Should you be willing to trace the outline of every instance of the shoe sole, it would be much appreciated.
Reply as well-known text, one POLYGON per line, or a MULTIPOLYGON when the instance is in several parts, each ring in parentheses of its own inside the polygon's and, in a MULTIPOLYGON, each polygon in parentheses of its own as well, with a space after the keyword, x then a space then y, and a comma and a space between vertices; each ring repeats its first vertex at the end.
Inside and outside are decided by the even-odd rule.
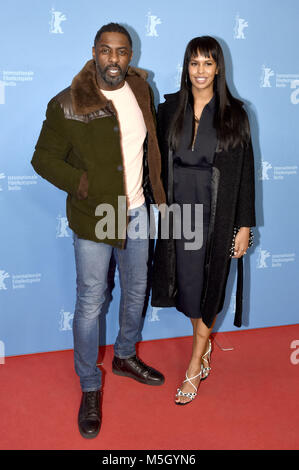
POLYGON ((139 379, 132 375, 128 373, 125 373, 115 369, 112 369, 112 372, 116 375, 131 378, 142 384, 154 386, 158 386, 162 385, 165 381, 165 379, 157 383, 158 382, 149 382, 145 380, 139 379))
POLYGON ((82 437, 86 439, 93 439, 97 437, 99 433, 99 430, 95 435, 91 435, 83 433, 79 428, 79 431, 82 437))
POLYGON ((207 376, 201 379, 201 382, 205 380, 209 377, 209 373, 207 376))
POLYGON ((175 404, 179 406, 183 406, 188 404, 194 401, 195 400, 191 400, 189 401, 184 403, 182 402, 178 402, 174 401, 175 404))

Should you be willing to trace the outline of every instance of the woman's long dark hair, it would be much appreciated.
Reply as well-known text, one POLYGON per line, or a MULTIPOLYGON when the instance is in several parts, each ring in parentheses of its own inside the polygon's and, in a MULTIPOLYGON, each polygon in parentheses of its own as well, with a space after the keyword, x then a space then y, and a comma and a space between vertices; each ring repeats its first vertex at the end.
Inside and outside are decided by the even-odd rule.
POLYGON ((249 125, 247 115, 243 108, 243 102, 233 97, 230 92, 227 85, 225 75, 225 63, 222 49, 217 40, 209 36, 203 36, 192 39, 188 44, 185 52, 181 80, 181 85, 179 95, 179 102, 178 107, 171 124, 168 138, 170 147, 175 151, 178 147, 179 141, 183 126, 185 111, 189 101, 193 105, 192 85, 189 77, 188 68, 190 62, 192 58, 197 56, 199 52, 206 57, 212 56, 218 68, 218 73, 215 77, 214 82, 214 92, 216 95, 216 108, 214 124, 221 149, 227 150, 232 147, 243 146, 248 142, 250 135, 249 125))

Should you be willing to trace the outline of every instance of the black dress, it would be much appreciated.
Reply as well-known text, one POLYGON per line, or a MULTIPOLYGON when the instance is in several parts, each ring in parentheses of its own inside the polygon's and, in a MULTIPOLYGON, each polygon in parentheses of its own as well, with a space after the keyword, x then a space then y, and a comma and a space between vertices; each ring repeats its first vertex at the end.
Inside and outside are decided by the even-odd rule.
POLYGON ((186 110, 182 135, 178 149, 174 155, 174 169, 173 173, 174 183, 174 202, 179 205, 183 214, 183 204, 190 204, 191 212, 191 232, 203 230, 203 242, 201 248, 190 250, 191 244, 195 239, 190 239, 190 234, 186 233, 186 223, 183 228, 183 218, 180 219, 182 237, 175 240, 176 250, 176 273, 177 285, 176 308, 190 318, 201 318, 200 305, 203 281, 205 251, 210 215, 211 189, 211 176, 213 163, 217 142, 216 130, 213 126, 213 121, 215 109, 215 94, 210 102, 204 107, 199 123, 196 138, 192 147, 193 133, 193 111, 192 106, 188 105, 186 110), (203 204, 203 221, 195 217, 195 204, 203 204), (188 243, 190 249, 185 249, 188 243))

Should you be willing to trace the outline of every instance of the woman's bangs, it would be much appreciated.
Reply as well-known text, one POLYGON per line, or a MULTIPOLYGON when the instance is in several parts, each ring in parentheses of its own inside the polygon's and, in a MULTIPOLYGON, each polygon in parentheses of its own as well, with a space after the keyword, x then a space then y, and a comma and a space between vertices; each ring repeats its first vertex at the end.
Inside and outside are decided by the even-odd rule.
POLYGON ((189 55, 190 53, 190 58, 189 60, 198 56, 199 55, 209 58, 211 56, 218 65, 218 57, 216 45, 209 37, 199 37, 191 41, 190 46, 189 55))

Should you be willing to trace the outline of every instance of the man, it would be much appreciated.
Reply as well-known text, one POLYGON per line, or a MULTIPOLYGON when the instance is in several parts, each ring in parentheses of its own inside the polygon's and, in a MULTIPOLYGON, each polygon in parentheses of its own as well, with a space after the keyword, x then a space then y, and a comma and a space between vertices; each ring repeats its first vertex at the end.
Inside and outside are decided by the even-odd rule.
POLYGON ((158 205, 166 201, 160 177, 161 165, 153 115, 154 111, 151 90, 146 81, 146 72, 129 66, 132 56, 132 40, 126 29, 114 22, 102 27, 97 33, 92 51, 93 57, 73 80, 71 86, 60 93, 49 102, 46 115, 32 160, 35 171, 59 188, 67 192, 67 214, 69 226, 73 231, 77 278, 77 296, 73 324, 75 369, 80 378, 82 397, 78 418, 79 431, 84 438, 93 438, 98 434, 101 424, 101 372, 97 367, 99 331, 99 315, 107 294, 107 276, 111 255, 115 256, 120 275, 121 297, 119 316, 120 329, 114 346, 112 369, 115 374, 129 377, 147 385, 161 385, 165 380, 161 373, 143 363, 136 355, 135 345, 137 340, 145 298, 147 281, 148 237, 132 238, 128 237, 128 224, 136 211, 146 216, 145 196, 158 205), (114 236, 99 237, 98 224, 105 219, 100 209, 104 203, 113 209, 116 228, 114 236), (122 227, 121 212, 128 208, 128 217, 122 227), (122 208, 119 198, 126 203, 122 208))

